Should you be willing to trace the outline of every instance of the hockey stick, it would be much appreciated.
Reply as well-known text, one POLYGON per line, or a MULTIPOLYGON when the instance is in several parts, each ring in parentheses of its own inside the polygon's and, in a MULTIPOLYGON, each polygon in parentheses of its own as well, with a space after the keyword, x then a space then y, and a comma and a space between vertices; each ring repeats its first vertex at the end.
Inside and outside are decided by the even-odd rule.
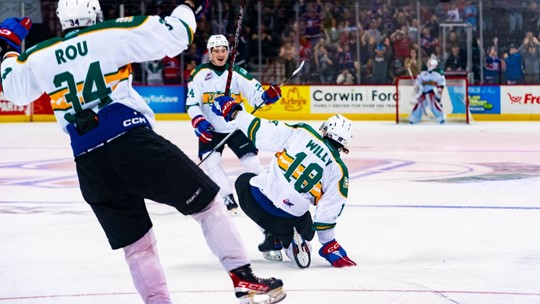
MULTIPOLYGON (((230 137, 236 132, 239 130, 238 128, 231 132, 217 145, 204 157, 201 160, 198 164, 199 167, 210 155, 211 155, 218 149, 225 144, 230 137)), ((291 79, 300 72, 300 71, 304 65, 305 61, 302 61, 300 65, 289 77, 279 84, 279 88, 291 79)), ((251 113, 252 115, 264 105, 264 100, 261 104, 257 105, 251 113)))
POLYGON ((238 46, 238 42, 240 38, 241 27, 242 25, 244 13, 245 4, 246 0, 241 0, 236 27, 235 35, 234 40, 234 45, 230 59, 226 84, 225 91, 224 91, 226 96, 230 96, 230 89, 235 62, 236 55, 238 46))

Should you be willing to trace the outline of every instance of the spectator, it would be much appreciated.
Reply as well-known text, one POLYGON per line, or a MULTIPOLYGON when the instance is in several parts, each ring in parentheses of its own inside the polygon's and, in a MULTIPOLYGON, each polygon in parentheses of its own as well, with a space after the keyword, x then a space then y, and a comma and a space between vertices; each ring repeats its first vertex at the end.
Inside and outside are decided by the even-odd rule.
POLYGON ((420 66, 417 61, 418 56, 417 51, 415 48, 411 48, 410 52, 410 56, 406 58, 404 63, 405 69, 406 69, 410 76, 414 77, 419 74, 420 70, 420 66))
POLYGON ((409 56, 410 52, 410 46, 411 42, 409 37, 405 35, 405 32, 400 29, 398 29, 389 37, 392 42, 394 57, 403 60, 409 56))
POLYGON ((336 19, 332 18, 330 21, 330 26, 326 28, 325 29, 324 31, 326 40, 329 46, 335 50, 339 44, 340 30, 338 27, 338 23, 336 19))
POLYGON ((191 74, 197 65, 196 61, 193 59, 192 59, 186 63, 186 67, 183 72, 183 78, 184 84, 187 84, 191 74))
POLYGON ((406 27, 409 25, 406 15, 404 11, 396 10, 395 16, 394 19, 394 24, 395 24, 397 29, 400 29, 405 26, 406 27))
MULTIPOLYGON (((333 62, 330 58, 327 47, 324 45, 319 45, 315 51, 315 56, 316 70, 318 71, 319 79, 322 84, 327 84, 332 82, 334 73, 333 70, 333 62)), ((286 74, 289 75, 291 74, 286 74)))
POLYGON ((144 63, 144 67, 146 74, 146 83, 148 84, 155 85, 159 85, 163 84, 163 64, 161 60, 156 60, 152 61, 149 61, 144 63))
POLYGON ((411 41, 416 41, 418 40, 419 30, 418 19, 414 18, 413 18, 410 25, 407 28, 407 32, 408 36, 411 41))
POLYGON ((162 59, 163 67, 163 82, 166 84, 179 84, 180 82, 180 65, 179 61, 177 57, 167 57, 167 56, 162 59))
POLYGON ((522 56, 524 67, 524 77, 525 83, 530 84, 537 84, 540 80, 540 53, 538 49, 539 42, 536 37, 526 37, 523 43, 520 47, 519 51, 522 56))
POLYGON ((300 44, 299 57, 301 61, 305 61, 305 73, 302 73, 301 79, 303 84, 304 83, 308 83, 309 82, 309 78, 311 74, 312 66, 311 59, 312 61, 312 46, 309 39, 308 39, 305 35, 300 38, 300 44))
POLYGON ((524 27, 524 31, 529 32, 536 32, 538 31, 539 19, 539 13, 538 6, 537 2, 531 0, 528 7, 523 13, 524 27))
POLYGON ((375 51, 375 55, 372 59, 371 64, 372 81, 376 84, 388 84, 389 82, 388 76, 389 64, 390 64, 389 60, 392 56, 392 52, 390 48, 383 44, 376 47, 375 51))
POLYGON ((395 83, 397 78, 404 76, 406 76, 407 72, 405 68, 401 58, 395 58, 391 63, 390 65, 389 74, 392 83, 395 83))
POLYGON ((516 45, 511 44, 509 48, 509 53, 504 54, 505 66, 506 84, 518 84, 522 82, 523 78, 523 63, 522 56, 518 49, 516 45))
MULTIPOLYGON (((296 68, 296 56, 297 58, 296 50, 294 46, 290 41, 286 41, 281 47, 280 49, 279 56, 284 65, 284 69, 285 75, 292 75, 293 72, 296 68)), ((295 81, 291 78, 291 82, 295 81)))
POLYGON ((446 12, 446 17, 445 21, 448 22, 460 22, 461 20, 461 18, 459 10, 455 2, 451 1, 450 3, 449 1, 449 7, 447 11, 446 12))
POLYGON ((472 0, 466 0, 465 3, 464 11, 463 12, 464 22, 471 24, 472 27, 475 32, 477 29, 477 25, 478 9, 476 5, 475 4, 474 5, 472 0))
POLYGON ((313 3, 308 3, 307 11, 302 17, 302 21, 304 25, 305 29, 305 35, 310 41, 312 45, 316 43, 321 36, 321 16, 317 13, 316 9, 313 5, 313 3))
POLYGON ((428 57, 435 53, 435 48, 438 44, 438 39, 432 36, 431 35, 431 29, 427 26, 422 29, 421 39, 420 43, 423 51, 428 57))
POLYGON ((446 71, 451 72, 465 72, 467 67, 467 62, 465 54, 463 50, 457 45, 453 45, 451 48, 451 51, 445 63, 445 67, 446 71))
POLYGON ((485 83, 490 84, 500 84, 500 75, 502 70, 501 65, 501 61, 498 56, 497 46, 491 46, 488 51, 488 55, 485 59, 484 69, 485 83))
POLYGON ((192 60, 196 60, 197 64, 200 64, 202 61, 202 55, 198 48, 196 43, 192 43, 191 45, 190 43, 189 49, 185 51, 183 55, 185 59, 186 62, 192 60))
POLYGON ((509 33, 510 35, 522 32, 523 28, 523 17, 522 12, 525 1, 506 0, 506 4, 505 7, 507 11, 509 18, 509 33))
POLYGON ((336 84, 343 84, 350 85, 354 84, 354 76, 350 73, 349 69, 345 68, 341 70, 336 79, 336 84))
POLYGON ((375 44, 379 44, 381 42, 382 36, 382 35, 378 28, 378 22, 374 19, 372 19, 370 23, 369 29, 365 31, 368 38, 373 38, 375 42, 375 44))
POLYGON ((351 51, 350 53, 350 48, 348 44, 339 47, 335 57, 335 63, 338 71, 343 69, 347 69, 351 70, 354 69, 353 61, 351 51))

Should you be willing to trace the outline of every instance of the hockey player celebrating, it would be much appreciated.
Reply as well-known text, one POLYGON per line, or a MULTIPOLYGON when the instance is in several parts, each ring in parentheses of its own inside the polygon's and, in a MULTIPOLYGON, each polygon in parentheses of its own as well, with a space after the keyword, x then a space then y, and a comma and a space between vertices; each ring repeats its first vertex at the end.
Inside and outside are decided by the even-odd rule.
POLYGON ((112 249, 123 249, 135 287, 145 303, 172 304, 163 270, 159 260, 151 220, 145 206, 145 198, 172 206, 185 215, 191 215, 201 226, 207 244, 220 261, 232 280, 236 296, 241 303, 253 303, 255 293, 266 295, 270 304, 285 298, 282 281, 274 278, 261 279, 254 275, 238 232, 221 201, 216 199, 219 187, 177 147, 153 131, 154 114, 139 94, 133 89, 130 63, 149 61, 178 55, 193 41, 197 18, 204 13, 207 2, 194 0, 181 1, 169 17, 149 16, 128 17, 102 22, 101 6, 97 0, 59 0, 57 12, 65 37, 48 40, 36 45, 24 53, 19 54, 21 41, 27 36, 31 23, 29 19, 8 18, 0 26, 0 39, 3 49, 12 50, 5 54, 0 70, 3 77, 3 87, 6 98, 20 105, 28 104, 45 93, 49 95, 59 127, 70 136, 81 191, 85 200, 91 207, 103 229, 112 249))
POLYGON ((427 106, 433 114, 435 119, 441 124, 444 124, 446 116, 441 103, 442 92, 446 83, 444 72, 438 66, 437 58, 433 56, 427 61, 427 68, 424 68, 416 78, 415 83, 415 87, 416 93, 415 97, 417 101, 409 117, 409 121, 411 124, 418 123, 426 112, 427 106))
POLYGON ((332 116, 320 127, 321 135, 306 124, 286 125, 276 121, 270 121, 258 118, 242 110, 241 106, 231 97, 221 96, 214 101, 213 112, 222 116, 243 131, 260 149, 276 153, 267 171, 258 174, 244 173, 234 182, 242 210, 265 231, 265 239, 259 247, 265 257, 274 260, 282 260, 280 252, 283 246, 288 257, 296 262, 299 267, 308 268, 311 260, 309 242, 314 238, 315 230, 322 245, 318 254, 335 267, 355 266, 357 264, 348 257, 346 252, 335 239, 336 220, 342 212, 347 199, 348 189, 348 171, 340 156, 340 152, 348 153, 347 145, 353 137, 352 122, 341 115, 332 116), (317 205, 312 219, 309 209, 312 204, 317 205))
MULTIPOLYGON (((226 124, 222 117, 214 115, 211 110, 214 99, 224 94, 229 71, 228 73, 229 42, 224 35, 213 35, 208 39, 207 46, 211 62, 202 64, 195 68, 190 77, 188 84, 188 91, 186 105, 187 112, 192 119, 192 124, 199 139, 199 158, 203 159, 209 153, 231 132, 236 130, 226 124)), ((230 88, 230 96, 238 100, 246 99, 252 102, 252 106, 275 103, 281 96, 280 86, 273 85, 267 90, 263 92, 261 84, 244 69, 239 67, 234 67, 230 88)), ((224 147, 223 145, 205 159, 205 168, 207 173, 220 187, 220 193, 228 209, 232 214, 236 214, 238 206, 233 195, 233 189, 229 182, 221 163, 221 158, 224 147)), ((239 159, 246 172, 260 173, 263 169, 257 156, 257 149, 242 132, 236 132, 228 138, 226 143, 239 159)))

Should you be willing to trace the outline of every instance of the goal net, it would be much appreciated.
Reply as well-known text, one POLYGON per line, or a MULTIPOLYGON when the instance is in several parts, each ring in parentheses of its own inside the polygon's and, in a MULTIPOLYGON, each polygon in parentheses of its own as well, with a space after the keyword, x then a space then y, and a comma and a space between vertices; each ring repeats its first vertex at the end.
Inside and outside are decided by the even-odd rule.
MULTIPOLYGON (((466 77, 456 76, 446 76, 446 86, 443 91, 441 102, 447 117, 446 122, 461 122, 469 124, 472 118, 469 110, 468 87, 468 81, 466 77)), ((396 80, 396 123, 408 122, 408 118, 416 102, 414 81, 409 77, 401 77, 396 80)), ((421 121, 435 120, 428 107, 421 121)))

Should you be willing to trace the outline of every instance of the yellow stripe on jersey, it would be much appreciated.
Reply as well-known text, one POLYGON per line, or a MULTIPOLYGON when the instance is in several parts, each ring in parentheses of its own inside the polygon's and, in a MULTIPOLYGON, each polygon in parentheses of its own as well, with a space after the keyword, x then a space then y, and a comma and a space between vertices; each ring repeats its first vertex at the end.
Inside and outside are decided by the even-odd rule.
MULTIPOLYGON (((275 154, 277 159, 277 163, 280 168, 284 172, 286 172, 294 161, 294 158, 287 154, 286 150, 282 151, 275 154)), ((310 189, 309 194, 315 198, 315 205, 322 195, 322 184, 320 181, 314 185, 312 189, 310 189)), ((300 164, 291 175, 296 181, 303 174, 305 170, 304 166, 300 164)), ((303 187, 308 183, 305 180, 302 184, 303 187)), ((310 172, 310 177, 314 177, 313 176, 310 172)))
MULTIPOLYGON (((47 94, 51 97, 51 104, 53 111, 65 111, 71 109, 72 104, 65 101, 65 96, 68 92, 68 88, 64 88, 47 94)), ((127 80, 129 76, 132 72, 132 65, 127 65, 113 73, 105 75, 105 81, 108 86, 115 90, 119 83, 124 80, 127 80)), ((84 82, 78 82, 77 85, 77 92, 81 94, 84 82)), ((80 104, 85 104, 81 96, 79 96, 80 104)))
MULTIPOLYGON (((223 96, 224 94, 220 92, 216 93, 217 92, 204 92, 202 95, 202 104, 213 104, 215 99, 218 97, 223 96)), ((231 94, 231 96, 229 96, 233 98, 237 101, 235 102, 241 103, 242 101, 242 95, 240 94, 231 94)))
POLYGON ((318 231, 331 229, 335 227, 336 225, 336 223, 330 224, 331 223, 326 223, 314 222, 312 226, 313 230, 318 231))
POLYGON ((256 134, 258 131, 261 125, 261 121, 259 118, 255 118, 250 124, 248 127, 247 134, 248 138, 253 142, 254 146, 256 142, 256 134))
POLYGON ((194 34, 193 30, 189 27, 187 23, 186 23, 180 19, 179 19, 186 29, 188 36, 188 41, 189 39, 188 45, 192 43, 194 39, 194 34))

